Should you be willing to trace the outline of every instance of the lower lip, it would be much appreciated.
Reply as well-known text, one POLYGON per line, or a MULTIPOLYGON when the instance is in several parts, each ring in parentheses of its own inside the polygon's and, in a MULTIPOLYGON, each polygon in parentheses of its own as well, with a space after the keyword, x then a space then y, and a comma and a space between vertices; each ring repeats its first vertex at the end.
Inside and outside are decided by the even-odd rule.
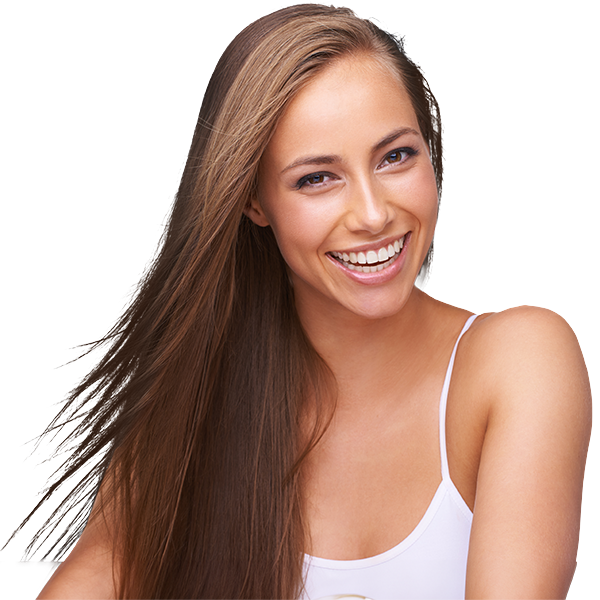
POLYGON ((408 233, 405 238, 403 247, 397 259, 390 265, 380 271, 366 273, 349 269, 340 262, 330 255, 327 255, 330 260, 349 277, 355 281, 367 285, 376 285, 384 283, 394 278, 403 267, 406 259, 407 250, 410 243, 411 233, 408 233))

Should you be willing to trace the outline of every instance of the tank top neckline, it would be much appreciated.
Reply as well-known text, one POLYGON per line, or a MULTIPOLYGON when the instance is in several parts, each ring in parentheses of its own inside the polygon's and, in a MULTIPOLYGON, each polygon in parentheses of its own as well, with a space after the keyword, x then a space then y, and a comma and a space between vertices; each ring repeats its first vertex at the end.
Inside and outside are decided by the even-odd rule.
POLYGON ((446 412, 449 389, 456 355, 459 343, 462 337, 479 315, 474 313, 466 321, 455 343, 448 365, 441 394, 439 406, 439 438, 441 461, 441 471, 442 479, 424 515, 411 532, 395 546, 381 553, 366 558, 346 560, 321 558, 305 554, 304 559, 305 563, 323 568, 342 570, 352 570, 370 567, 392 559, 405 551, 420 538, 433 519, 444 498, 447 494, 451 495, 454 501, 470 520, 472 517, 472 513, 457 489, 450 477, 446 444, 446 412))

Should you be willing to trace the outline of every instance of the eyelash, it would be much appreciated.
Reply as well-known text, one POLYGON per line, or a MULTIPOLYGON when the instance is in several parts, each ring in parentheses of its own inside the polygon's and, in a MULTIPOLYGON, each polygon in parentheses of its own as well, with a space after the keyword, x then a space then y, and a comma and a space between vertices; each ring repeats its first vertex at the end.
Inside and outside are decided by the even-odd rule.
MULTIPOLYGON (((409 157, 414 156, 418 153, 417 149, 409 147, 403 147, 394 150, 387 154, 384 160, 390 159, 391 155, 404 153, 408 155, 407 158, 399 162, 405 162, 409 157)), ((389 164, 398 164, 397 162, 389 164)))
MULTIPOLYGON (((401 147, 389 152, 384 158, 383 162, 388 160, 393 154, 406 154, 407 156, 404 160, 388 163, 392 165, 404 163, 410 157, 418 154, 418 150, 410 147, 401 147)), ((306 185, 312 178, 323 177, 332 177, 332 174, 325 172, 314 172, 300 178, 296 184, 295 189, 300 189, 306 185)), ((319 185, 323 182, 318 182, 313 184, 313 186, 319 185)))

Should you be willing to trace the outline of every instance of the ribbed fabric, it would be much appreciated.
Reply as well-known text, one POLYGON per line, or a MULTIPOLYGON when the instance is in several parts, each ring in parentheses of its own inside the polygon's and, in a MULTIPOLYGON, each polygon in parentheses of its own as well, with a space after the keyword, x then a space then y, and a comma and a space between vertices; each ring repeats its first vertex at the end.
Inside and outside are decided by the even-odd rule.
POLYGON ((412 532, 395 547, 379 555, 359 560, 334 560, 305 556, 305 592, 303 598, 311 600, 332 600, 350 596, 368 598, 375 600, 399 599, 406 600, 447 600, 464 598, 467 557, 472 518, 472 514, 451 479, 449 474, 445 432, 447 399, 458 343, 478 315, 473 315, 466 322, 453 349, 446 375, 440 400, 439 413, 439 428, 442 480, 424 516, 412 532))

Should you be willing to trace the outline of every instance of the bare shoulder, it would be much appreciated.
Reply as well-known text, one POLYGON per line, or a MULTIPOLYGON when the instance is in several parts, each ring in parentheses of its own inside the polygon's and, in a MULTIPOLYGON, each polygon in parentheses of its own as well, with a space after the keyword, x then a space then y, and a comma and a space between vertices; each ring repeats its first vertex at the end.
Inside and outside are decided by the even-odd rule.
POLYGON ((575 335, 564 319, 550 311, 532 307, 520 307, 479 318, 474 324, 463 349, 465 372, 472 381, 471 390, 484 404, 487 417, 476 486, 476 494, 467 583, 467 597, 565 597, 575 567, 584 468, 591 427, 591 396, 586 367, 575 335))
POLYGON ((107 599, 116 598, 116 589, 114 584, 113 557, 113 545, 108 525, 100 508, 95 504, 88 522, 80 538, 63 563, 59 566, 38 596, 38 600, 55 599, 107 599))
POLYGON ((518 398, 518 406, 523 406, 523 392, 526 391, 530 402, 569 404, 571 410, 575 408, 574 401, 581 405, 582 410, 592 407, 587 369, 575 334, 564 318, 549 310, 526 305, 501 312, 482 316, 474 323, 464 350, 465 364, 470 365, 470 375, 478 380, 481 394, 491 403, 490 409, 498 402, 510 402, 510 398, 518 398))
POLYGON ((499 345, 499 350, 506 351, 506 345, 514 345, 516 350, 524 344, 537 344, 550 342, 556 344, 568 344, 567 350, 576 350, 580 354, 576 336, 568 324, 561 316, 554 312, 543 308, 528 306, 520 306, 497 313, 491 313, 481 316, 472 327, 474 342, 488 344, 492 341, 499 345))

